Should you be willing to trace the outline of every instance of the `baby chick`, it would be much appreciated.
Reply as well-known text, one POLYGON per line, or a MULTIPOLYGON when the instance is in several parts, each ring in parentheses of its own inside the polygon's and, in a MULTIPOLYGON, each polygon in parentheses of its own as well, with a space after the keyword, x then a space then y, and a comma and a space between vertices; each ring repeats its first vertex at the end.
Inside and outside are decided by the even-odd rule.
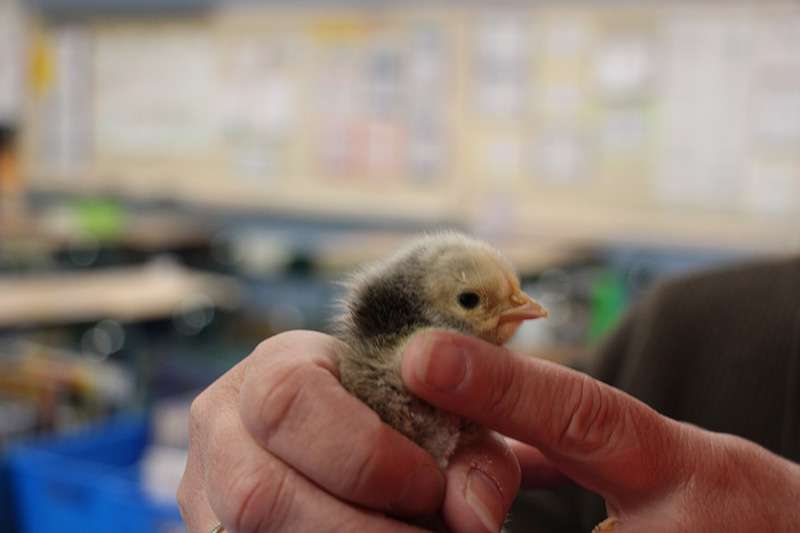
POLYGON ((343 386, 377 412, 383 420, 431 453, 443 469, 462 438, 482 429, 474 423, 438 409, 412 395, 402 381, 400 368, 403 351, 414 336, 426 330, 443 329, 469 334, 499 345, 506 344, 523 321, 548 316, 544 308, 521 290, 519 280, 510 261, 487 243, 453 232, 421 236, 393 254, 354 273, 345 284, 348 292, 342 303, 342 309, 335 323, 337 336, 350 348, 340 356, 340 375, 343 386))

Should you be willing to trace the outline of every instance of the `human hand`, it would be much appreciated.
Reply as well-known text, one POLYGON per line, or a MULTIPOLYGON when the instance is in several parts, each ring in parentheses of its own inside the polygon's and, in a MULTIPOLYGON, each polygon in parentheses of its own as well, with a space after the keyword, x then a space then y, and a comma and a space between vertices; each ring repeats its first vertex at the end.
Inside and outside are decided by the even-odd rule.
POLYGON ((515 457, 500 437, 474 442, 456 452, 444 473, 429 454, 383 423, 374 412, 340 387, 337 371, 337 351, 343 346, 331 337, 312 332, 293 332, 271 338, 197 397, 191 409, 189 458, 177 497, 189 533, 207 533, 220 521, 229 532, 308 531, 356 531, 387 532, 420 531, 386 515, 411 516, 439 511, 454 532, 484 531, 498 528, 519 487, 519 467, 515 457))
POLYGON ((599 530, 619 532, 800 531, 800 466, 739 437, 711 432, 666 418, 627 394, 565 367, 519 355, 509 350, 453 333, 435 332, 416 337, 405 352, 402 369, 404 381, 414 393, 438 407, 475 420, 502 433, 537 448, 539 452, 515 443, 515 449, 527 454, 521 463, 542 465, 543 456, 552 466, 545 474, 561 471, 575 482, 605 497, 609 518, 599 530))

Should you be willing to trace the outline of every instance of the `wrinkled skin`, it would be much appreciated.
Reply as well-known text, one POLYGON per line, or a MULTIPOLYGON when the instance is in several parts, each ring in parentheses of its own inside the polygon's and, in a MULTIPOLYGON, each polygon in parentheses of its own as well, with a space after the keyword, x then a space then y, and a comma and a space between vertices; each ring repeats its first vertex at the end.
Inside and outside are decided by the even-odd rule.
POLYGON ((471 443, 457 451, 444 473, 427 453, 378 420, 377 415, 341 388, 337 376, 336 351, 341 348, 334 339, 317 333, 293 332, 270 339, 196 398, 192 408, 190 457, 177 497, 189 532, 206 533, 220 520, 229 532, 308 531, 419 531, 387 516, 426 514, 437 509, 453 532, 497 531, 522 480, 524 487, 551 485, 566 476, 605 497, 614 532, 800 531, 800 466, 740 438, 710 432, 663 417, 634 398, 578 372, 461 335, 434 331, 417 337, 406 350, 402 368, 404 381, 415 394, 443 409, 473 419, 515 439, 510 446, 500 438, 471 443))

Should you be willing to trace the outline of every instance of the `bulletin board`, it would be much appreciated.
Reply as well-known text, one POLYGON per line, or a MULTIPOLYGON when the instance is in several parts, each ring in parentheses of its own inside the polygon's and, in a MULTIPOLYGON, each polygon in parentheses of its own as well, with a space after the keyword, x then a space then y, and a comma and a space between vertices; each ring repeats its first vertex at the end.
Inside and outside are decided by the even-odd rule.
POLYGON ((228 7, 200 17, 89 20, 42 24, 34 46, 39 67, 34 77, 35 99, 28 114, 27 173, 32 187, 176 199, 208 205, 328 216, 437 220, 525 237, 547 236, 579 241, 616 240, 784 249, 800 243, 800 5, 791 1, 773 0, 765 2, 700 3, 680 2, 587 2, 412 8, 387 4, 365 11, 292 9, 285 5, 228 7))

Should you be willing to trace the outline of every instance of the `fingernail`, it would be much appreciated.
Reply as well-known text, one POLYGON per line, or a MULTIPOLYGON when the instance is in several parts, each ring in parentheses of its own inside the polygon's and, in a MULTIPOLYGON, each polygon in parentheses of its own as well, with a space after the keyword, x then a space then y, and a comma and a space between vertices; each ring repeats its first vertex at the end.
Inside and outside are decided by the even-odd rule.
POLYGON ((415 469, 407 478, 399 496, 392 502, 391 507, 395 512, 414 514, 435 509, 440 505, 443 496, 446 480, 441 470, 435 467, 423 465, 415 469))
POLYGON ((434 339, 425 341, 416 351, 414 355, 414 372, 417 379, 432 389, 442 391, 455 389, 465 378, 467 371, 467 360, 465 352, 452 342, 434 339))
POLYGON ((503 505, 498 486, 489 476, 478 470, 472 469, 468 475, 465 496, 466 501, 487 531, 494 533, 500 532, 503 525, 504 516, 503 505))

